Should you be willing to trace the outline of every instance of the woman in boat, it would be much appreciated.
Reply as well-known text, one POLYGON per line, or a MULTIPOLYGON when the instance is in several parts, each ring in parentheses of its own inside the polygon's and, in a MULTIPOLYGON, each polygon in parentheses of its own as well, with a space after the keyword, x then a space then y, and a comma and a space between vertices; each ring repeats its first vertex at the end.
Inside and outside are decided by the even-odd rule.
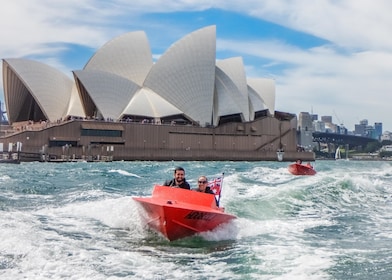
POLYGON ((185 176, 185 172, 184 168, 180 167, 176 167, 174 171, 174 177, 172 180, 168 180, 162 185, 167 186, 177 187, 185 189, 191 189, 189 183, 186 181, 185 176))
MULTIPOLYGON (((197 182, 198 184, 198 185, 197 189, 194 189, 198 192, 208 193, 211 194, 215 194, 208 185, 208 181, 207 177, 203 175, 204 176, 200 176, 197 182)), ((219 202, 215 196, 215 200, 216 206, 220 207, 219 206, 219 202)))
POLYGON ((206 176, 200 176, 198 180, 198 186, 196 190, 196 191, 201 192, 207 193, 214 194, 214 193, 210 188, 208 185, 208 180, 206 176))

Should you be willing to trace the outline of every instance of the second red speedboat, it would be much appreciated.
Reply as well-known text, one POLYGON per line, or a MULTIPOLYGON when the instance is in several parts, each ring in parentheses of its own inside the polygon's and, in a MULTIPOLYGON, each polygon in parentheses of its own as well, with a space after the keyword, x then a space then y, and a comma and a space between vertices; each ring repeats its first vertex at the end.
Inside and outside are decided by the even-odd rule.
POLYGON ((314 169, 312 165, 308 164, 292 163, 294 164, 290 164, 288 167, 289 172, 295 175, 314 175, 317 173, 315 169, 314 169))

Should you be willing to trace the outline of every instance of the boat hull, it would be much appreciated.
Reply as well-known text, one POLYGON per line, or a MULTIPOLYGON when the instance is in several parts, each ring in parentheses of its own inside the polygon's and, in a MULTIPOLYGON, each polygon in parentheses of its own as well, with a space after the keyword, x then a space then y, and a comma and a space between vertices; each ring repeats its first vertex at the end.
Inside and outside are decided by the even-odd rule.
POLYGON ((289 172, 293 174, 294 175, 314 175, 317 173, 311 165, 306 164, 292 163, 294 164, 290 164, 288 167, 289 172))
POLYGON ((213 194, 202 193, 183 189, 157 185, 154 188, 152 197, 132 197, 141 207, 143 216, 147 225, 154 230, 164 235, 167 239, 171 241, 190 236, 200 232, 211 231, 220 225, 228 222, 236 218, 236 216, 225 213, 223 209, 216 206, 215 198, 213 194))

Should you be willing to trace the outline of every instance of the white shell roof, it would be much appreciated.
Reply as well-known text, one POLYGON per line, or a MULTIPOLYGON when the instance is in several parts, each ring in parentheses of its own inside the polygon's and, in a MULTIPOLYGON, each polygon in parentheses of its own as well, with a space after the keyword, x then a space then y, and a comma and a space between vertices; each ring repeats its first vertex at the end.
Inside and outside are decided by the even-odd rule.
POLYGON ((107 72, 118 75, 131 80, 141 86, 145 79, 153 64, 152 56, 150 46, 147 38, 145 32, 141 31, 136 31, 134 32, 130 32, 115 38, 104 45, 93 55, 84 68, 86 70, 98 70, 107 72))
MULTIPOLYGON (((259 95, 259 96, 267 107, 269 111, 272 116, 275 112, 275 82, 273 79, 261 78, 249 78, 248 80, 247 78, 248 85, 254 92, 255 93, 259 95)), ((255 112, 256 111, 263 110, 263 108, 259 107, 254 107, 255 112)), ((253 106, 257 104, 257 102, 253 101, 254 102, 253 106)), ((250 97, 252 97, 251 94, 250 97)))
POLYGON ((224 108, 222 108, 216 113, 220 116, 239 113, 243 115, 244 121, 249 121, 249 105, 248 92, 244 67, 243 62, 241 57, 236 57, 228 59, 216 61, 217 68, 222 71, 216 71, 216 84, 218 92, 222 91, 226 92, 222 98, 228 98, 229 95, 235 102, 237 106, 230 108, 225 104, 224 108))
MULTIPOLYGON (((214 107, 214 114, 213 125, 217 125, 219 122, 219 117, 223 116, 235 114, 242 114, 242 118, 244 117, 241 110, 241 105, 243 97, 238 94, 236 94, 237 88, 235 84, 221 69, 217 67, 216 70, 215 77, 216 97, 214 107)), ((248 107, 245 111, 249 111, 248 107)))
POLYGON ((199 122, 203 127, 206 123, 211 123, 214 87, 215 62, 216 40, 216 30, 215 26, 210 26, 191 33, 175 43, 162 55, 152 68, 145 81, 144 85, 152 90, 179 109, 192 119, 199 122))
POLYGON ((272 115, 275 111, 275 81, 271 79, 256 78, 247 80, 242 58, 238 57, 216 61, 216 26, 209 26, 191 33, 176 42, 153 65, 150 47, 145 33, 141 31, 127 33, 113 39, 97 50, 82 70, 74 71, 74 77, 84 88, 77 89, 75 82, 59 71, 44 64, 26 59, 3 59, 3 70, 4 90, 9 122, 15 122, 20 115, 24 101, 31 95, 49 121, 53 121, 71 115, 85 117, 84 108, 97 108, 101 117, 117 120, 126 115, 136 115, 157 118, 168 117, 182 114, 203 126, 209 124, 218 125, 220 116, 240 114, 244 122, 253 120, 255 112, 268 109, 272 115), (95 103, 82 105, 80 95, 87 94, 91 97, 82 101, 95 103))
POLYGON ((249 104, 249 110, 251 119, 249 120, 254 120, 254 116, 255 112, 260 111, 262 111, 268 109, 266 105, 263 100, 258 93, 254 91, 251 87, 248 86, 249 104))
MULTIPOLYGON (((45 64, 35 61, 24 59, 4 59, 4 68, 8 68, 15 73, 19 80, 14 82, 21 82, 28 90, 29 94, 31 94, 48 120, 55 121, 62 118, 66 114, 71 96, 73 81, 63 73, 45 64)), ((9 92, 9 90, 13 88, 13 86, 7 82, 5 85, 5 90, 7 111, 9 112, 8 118, 11 123, 18 120, 16 119, 23 103, 23 100, 26 96, 26 92, 18 91, 9 92)), ((7 80, 8 71, 3 71, 4 79, 7 80)))
POLYGON ((91 98, 104 118, 108 118, 117 120, 121 117, 122 112, 133 96, 140 88, 138 85, 131 81, 120 76, 106 72, 94 70, 88 71, 87 69, 82 71, 74 71, 74 73, 89 93, 91 98))
POLYGON ((122 115, 126 115, 149 116, 155 118, 160 118, 173 115, 183 114, 183 112, 175 107, 156 93, 147 88, 142 88, 137 92, 123 112, 122 115))
POLYGON ((79 95, 75 82, 73 85, 71 93, 70 100, 67 113, 66 112, 66 116, 74 116, 85 117, 86 115, 83 108, 79 95))

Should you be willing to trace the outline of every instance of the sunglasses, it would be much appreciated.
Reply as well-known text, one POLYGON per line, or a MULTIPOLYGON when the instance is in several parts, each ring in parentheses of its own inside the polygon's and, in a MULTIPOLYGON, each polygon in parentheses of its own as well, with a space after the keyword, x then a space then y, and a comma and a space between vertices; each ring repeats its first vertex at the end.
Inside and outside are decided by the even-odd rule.
POLYGON ((203 184, 208 182, 207 181, 198 181, 199 184, 203 184))

